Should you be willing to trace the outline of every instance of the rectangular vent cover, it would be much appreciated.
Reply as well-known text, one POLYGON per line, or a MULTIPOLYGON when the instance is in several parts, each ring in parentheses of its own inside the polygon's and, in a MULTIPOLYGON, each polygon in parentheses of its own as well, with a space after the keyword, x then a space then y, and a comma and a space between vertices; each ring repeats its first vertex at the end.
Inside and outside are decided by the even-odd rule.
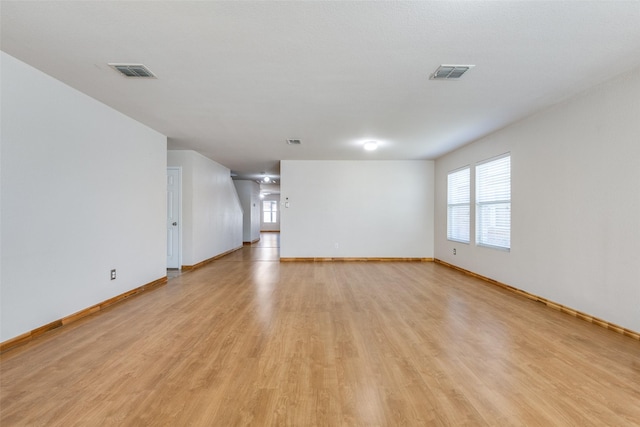
POLYGON ((112 63, 107 64, 122 74, 127 77, 136 78, 157 78, 145 65, 141 64, 128 64, 112 63))
POLYGON ((292 145, 301 145, 301 140, 297 139, 287 139, 287 144, 292 145))
POLYGON ((437 80, 446 80, 459 79, 465 72, 474 67, 474 65, 441 65, 430 77, 430 79, 437 80))

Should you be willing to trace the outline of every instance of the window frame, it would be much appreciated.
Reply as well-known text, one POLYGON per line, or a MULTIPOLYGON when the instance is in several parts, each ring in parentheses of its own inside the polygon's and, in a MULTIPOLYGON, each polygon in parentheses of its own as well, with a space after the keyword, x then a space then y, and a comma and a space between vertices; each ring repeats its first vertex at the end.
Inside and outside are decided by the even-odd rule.
MULTIPOLYGON (((467 165, 451 171, 447 173, 447 240, 458 243, 469 244, 471 243, 471 166, 467 165), (458 235, 454 236, 451 234, 456 224, 453 224, 452 217, 453 219, 452 213, 457 208, 464 207, 467 206, 466 221, 467 228, 466 233, 466 240, 458 235), (466 171, 467 175, 466 184, 466 201, 456 202, 452 203, 452 199, 462 196, 459 193, 452 193, 452 177, 466 171)), ((465 199, 463 194, 463 199, 465 199)))
MULTIPOLYGON (((501 155, 476 163, 475 168, 475 242, 477 246, 500 250, 509 252, 511 248, 511 153, 508 152, 501 155), (492 213, 494 217, 494 224, 501 213, 497 210, 501 205, 506 206, 508 211, 508 216, 507 227, 494 226, 499 233, 500 228, 506 228, 506 235, 507 244, 498 244, 497 239, 492 240, 485 237, 489 232, 486 228, 487 219, 483 217, 487 214, 487 207, 495 207, 492 213), (506 188, 495 188, 491 191, 486 190, 491 184, 482 181, 487 181, 487 177, 482 175, 485 166, 494 163, 503 161, 504 159, 508 159, 508 176, 506 188), (496 192, 496 198, 486 199, 484 195, 488 192, 496 192), (508 197, 504 197, 505 193, 508 193, 508 197)), ((493 183, 493 187, 499 186, 500 176, 504 171, 497 170, 489 179, 498 180, 498 183, 493 183)))
POLYGON ((278 222, 277 219, 278 211, 277 206, 278 202, 275 200, 262 200, 262 224, 275 224, 278 222), (269 214, 269 221, 266 220, 266 214, 269 214), (269 203, 270 209, 265 209, 267 204, 269 203))

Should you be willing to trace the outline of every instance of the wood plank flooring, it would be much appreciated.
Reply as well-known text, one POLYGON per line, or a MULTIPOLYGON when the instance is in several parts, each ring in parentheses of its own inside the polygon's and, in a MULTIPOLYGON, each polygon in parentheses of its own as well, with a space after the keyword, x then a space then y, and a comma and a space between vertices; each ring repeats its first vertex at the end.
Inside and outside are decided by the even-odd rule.
POLYGON ((257 244, 246 247, 200 269, 172 277, 167 285, 50 333, 0 356, 0 426, 83 426, 106 425, 139 426, 461 426, 640 426, 640 342, 553 310, 436 263, 277 263, 277 234, 269 233, 257 244))

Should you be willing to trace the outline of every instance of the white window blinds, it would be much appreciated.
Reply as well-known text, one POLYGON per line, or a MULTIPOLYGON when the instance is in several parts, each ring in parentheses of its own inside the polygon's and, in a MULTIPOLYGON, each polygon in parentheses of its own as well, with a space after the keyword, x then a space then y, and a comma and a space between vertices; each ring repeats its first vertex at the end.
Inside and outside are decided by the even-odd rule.
POLYGON ((510 154, 476 165, 476 243, 480 245, 510 250, 511 191, 510 164, 510 154))
POLYGON ((277 201, 263 201, 263 223, 277 223, 277 201))
POLYGON ((470 168, 465 168, 448 174, 447 195, 447 239, 460 242, 469 243, 470 239, 470 168))

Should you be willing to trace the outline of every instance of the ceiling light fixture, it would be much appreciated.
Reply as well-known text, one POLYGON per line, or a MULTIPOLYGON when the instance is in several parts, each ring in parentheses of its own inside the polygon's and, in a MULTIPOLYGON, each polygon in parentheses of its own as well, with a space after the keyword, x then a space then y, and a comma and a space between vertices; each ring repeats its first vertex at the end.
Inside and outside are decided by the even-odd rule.
POLYGON ((364 144, 364 149, 368 151, 373 151, 377 149, 378 148, 378 144, 377 141, 369 141, 364 144))
POLYGON ((270 182, 270 178, 267 176, 266 175, 263 179, 264 184, 265 183, 269 183, 270 182))

